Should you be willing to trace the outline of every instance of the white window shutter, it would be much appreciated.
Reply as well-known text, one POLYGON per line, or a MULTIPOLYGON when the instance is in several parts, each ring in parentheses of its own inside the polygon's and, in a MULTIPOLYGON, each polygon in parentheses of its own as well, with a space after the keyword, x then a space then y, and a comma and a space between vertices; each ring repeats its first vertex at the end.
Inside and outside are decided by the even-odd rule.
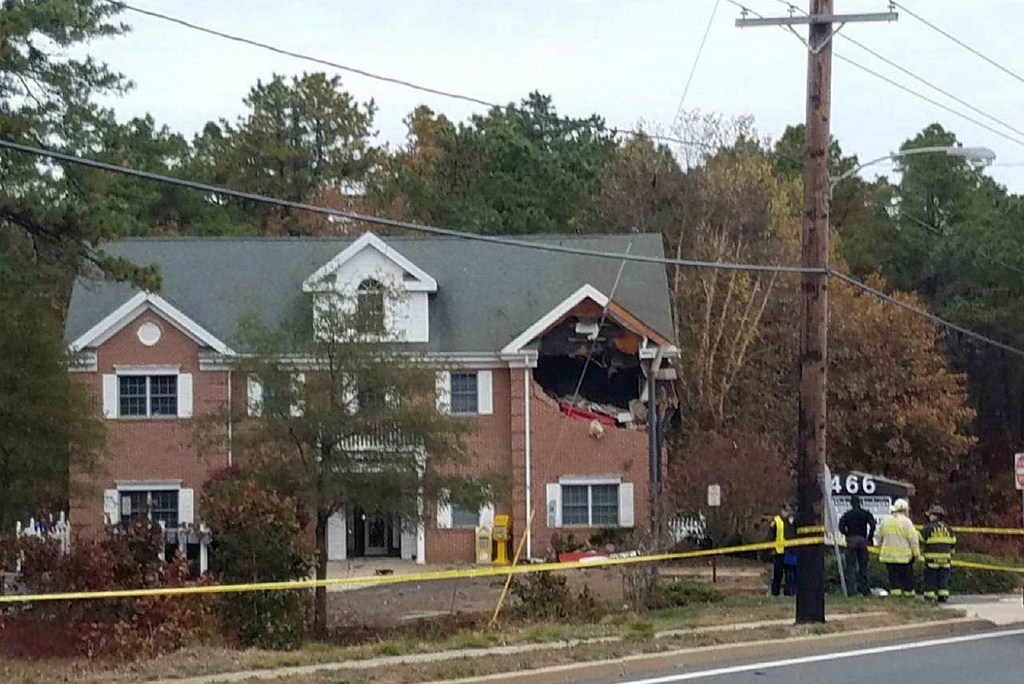
POLYGON ((179 521, 179 525, 194 524, 194 489, 179 489, 179 511, 178 515, 179 521))
POLYGON ((104 524, 111 525, 117 524, 120 520, 119 501, 119 493, 117 489, 105 489, 103 495, 104 524))
POLYGON ((493 528, 495 511, 493 504, 487 504, 480 508, 479 517, 479 527, 493 528))
POLYGON ((436 508, 437 527, 440 529, 448 529, 452 528, 452 511, 450 503, 438 501, 436 508))
POLYGON ((251 417, 258 417, 262 415, 263 399, 263 385, 257 376, 253 375, 249 375, 247 379, 247 397, 248 415, 251 417))
POLYGON ((305 374, 301 372, 291 375, 292 391, 297 395, 295 401, 290 407, 290 415, 293 417, 300 417, 304 414, 305 404, 304 396, 305 374))
POLYGON ((110 419, 118 417, 118 380, 116 374, 104 374, 102 377, 102 401, 103 417, 110 419))
POLYGON ((478 409, 479 415, 489 415, 493 414, 492 371, 488 370, 477 371, 478 409))
POLYGON ((619 486, 619 525, 622 527, 634 527, 634 487, 632 483, 621 483, 619 486))
POLYGON ((557 483, 549 483, 546 486, 547 527, 561 527, 561 486, 557 483))
POLYGON ((177 382, 178 390, 178 418, 191 418, 193 415, 193 375, 188 373, 183 374, 179 374, 177 382))
POLYGON ((436 405, 438 412, 446 414, 450 413, 450 371, 438 371, 436 375, 436 405))

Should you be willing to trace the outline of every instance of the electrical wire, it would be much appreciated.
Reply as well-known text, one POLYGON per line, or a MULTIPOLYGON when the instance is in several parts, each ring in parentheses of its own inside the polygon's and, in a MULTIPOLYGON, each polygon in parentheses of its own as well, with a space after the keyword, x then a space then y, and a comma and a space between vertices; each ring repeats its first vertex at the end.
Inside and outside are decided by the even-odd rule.
MULTIPOLYGON (((959 104, 984 117, 1010 130, 1024 138, 1024 131, 997 117, 975 106, 968 101, 946 90, 888 58, 856 39, 844 33, 839 33, 838 37, 854 45, 894 68, 916 80, 931 89, 953 100, 959 104)), ((785 0, 775 0, 780 4, 800 12, 806 15, 806 11, 785 0)))
MULTIPOLYGON (((833 50, 833 56, 901 90, 995 134, 1011 142, 1024 146, 1024 141, 1010 135, 949 106, 923 94, 864 65, 833 50)), ((735 0, 726 0, 732 4, 740 8, 743 12, 752 14, 760 18, 764 18, 764 16, 735 0)), ((795 34, 800 41, 799 34, 795 34)))
POLYGON ((701 56, 704 48, 721 0, 716 0, 711 13, 704 33, 693 63, 682 94, 676 109, 675 121, 678 121, 681 114, 685 100, 691 85, 701 56))
POLYGON ((394 228, 521 248, 591 257, 668 265, 743 271, 826 274, 826 269, 792 266, 714 262, 616 253, 465 232, 382 217, 334 209, 262 195, 125 167, 0 139, 1 148, 106 171, 192 189, 227 197, 231 197, 394 228))
POLYGON ((902 301, 895 297, 868 285, 844 273, 829 268, 830 275, 871 294, 882 300, 898 306, 922 317, 936 324, 1024 358, 1024 350, 1008 345, 964 327, 951 322, 924 310, 902 301))
MULTIPOLYGON (((110 4, 125 10, 168 22, 213 36, 265 50, 290 57, 362 76, 368 78, 438 96, 493 108, 503 109, 523 113, 523 110, 509 103, 503 104, 474 96, 422 85, 408 80, 381 74, 277 46, 251 38, 218 30, 163 13, 138 7, 118 0, 105 0, 110 4)), ((631 136, 642 135, 652 139, 692 146, 701 146, 703 143, 643 131, 639 132, 610 127, 606 131, 614 135, 631 136)), ((556 120, 565 123, 573 123, 568 117, 552 117, 556 120)))
POLYGON ((919 21, 955 43, 970 52, 1009 75, 1018 81, 1024 84, 1024 77, 987 56, 921 16, 900 3, 896 2, 891 2, 894 6, 898 7, 919 21))

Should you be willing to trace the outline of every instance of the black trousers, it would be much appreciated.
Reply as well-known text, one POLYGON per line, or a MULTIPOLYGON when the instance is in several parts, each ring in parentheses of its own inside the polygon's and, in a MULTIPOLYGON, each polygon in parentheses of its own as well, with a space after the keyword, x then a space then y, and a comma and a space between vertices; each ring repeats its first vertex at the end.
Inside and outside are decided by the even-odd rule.
POLYGON ((795 566, 784 564, 785 554, 775 554, 773 560, 773 570, 771 586, 771 595, 778 596, 784 583, 784 592, 786 596, 793 596, 795 593, 795 566))
POLYGON ((944 566, 929 563, 925 565, 924 574, 924 593, 925 597, 930 598, 938 597, 945 600, 950 594, 948 585, 951 569, 948 565, 944 566))
POLYGON ((869 556, 867 538, 858 536, 850 536, 846 538, 847 546, 845 553, 845 565, 847 588, 847 594, 852 595, 857 592, 865 596, 870 596, 869 577, 869 556))
POLYGON ((887 563, 890 595, 895 596, 910 595, 915 595, 913 569, 913 561, 905 563, 887 563))

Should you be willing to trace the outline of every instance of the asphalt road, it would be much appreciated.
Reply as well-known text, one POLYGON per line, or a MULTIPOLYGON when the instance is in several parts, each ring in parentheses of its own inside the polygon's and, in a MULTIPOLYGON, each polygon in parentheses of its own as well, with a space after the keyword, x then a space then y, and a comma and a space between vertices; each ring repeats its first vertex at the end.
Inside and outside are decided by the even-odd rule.
POLYGON ((640 677, 590 680, 592 684, 669 684, 688 682, 715 684, 796 684, 801 683, 844 684, 970 684, 976 682, 987 684, 1019 684, 1024 681, 1024 629, 1016 628, 957 637, 919 640, 861 649, 849 649, 815 655, 692 669, 686 671, 654 673, 640 677))

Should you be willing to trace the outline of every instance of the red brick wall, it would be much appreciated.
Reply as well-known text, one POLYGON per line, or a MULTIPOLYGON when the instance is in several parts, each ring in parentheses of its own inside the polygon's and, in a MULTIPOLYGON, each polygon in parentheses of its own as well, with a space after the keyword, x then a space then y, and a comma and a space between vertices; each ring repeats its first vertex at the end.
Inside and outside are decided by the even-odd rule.
MULTIPOLYGON (((117 480, 182 480, 182 488, 193 488, 196 492, 196 520, 200 519, 199 494, 210 473, 227 465, 227 448, 197 449, 196 430, 201 421, 212 421, 226 406, 228 373, 224 371, 199 371, 198 344, 152 311, 145 311, 97 349, 97 372, 76 374, 78 381, 84 382, 95 392, 97 411, 102 408, 102 375, 115 372, 114 365, 181 365, 180 373, 191 373, 193 378, 193 418, 121 418, 104 420, 107 430, 107 444, 99 457, 96 471, 89 473, 73 472, 70 513, 76 534, 93 534, 103 523, 103 489, 113 488, 117 480), (135 331, 146 321, 157 323, 164 332, 155 346, 147 347, 139 342, 135 331)), ((245 385, 234 379, 233 392, 245 392, 245 385)))
MULTIPOLYGON (((589 435, 589 421, 568 417, 561 413, 557 403, 530 377, 531 491, 531 504, 534 510, 531 545, 533 557, 545 557, 549 553, 552 534, 558 532, 563 538, 571 534, 578 540, 585 540, 598 529, 577 527, 551 528, 547 527, 546 484, 558 482, 560 475, 615 475, 634 485, 634 518, 638 523, 647 517, 648 495, 647 431, 605 426, 603 435, 599 440, 589 435)), ((527 520, 525 494, 525 414, 523 369, 515 369, 513 377, 511 397, 512 429, 513 524, 516 543, 524 532, 527 520)))
MULTIPOLYGON (((512 420, 510 412, 510 377, 509 368, 492 370, 493 415, 457 418, 476 422, 477 429, 467 440, 470 457, 469 462, 452 470, 469 474, 497 473, 508 477, 511 466, 511 434, 512 420)), ((428 562, 473 562, 475 558, 475 529, 438 529, 435 510, 431 506, 425 521, 426 558, 428 562)), ((495 502, 495 514, 510 513, 509 501, 495 502)))

